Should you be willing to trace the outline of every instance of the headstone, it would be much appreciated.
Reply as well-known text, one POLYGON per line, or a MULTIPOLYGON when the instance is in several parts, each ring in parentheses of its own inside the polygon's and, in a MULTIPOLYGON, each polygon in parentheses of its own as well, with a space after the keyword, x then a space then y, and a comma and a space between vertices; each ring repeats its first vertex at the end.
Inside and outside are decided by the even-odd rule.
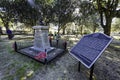
POLYGON ((112 39, 112 38, 104 34, 100 33, 92 33, 94 34, 90 34, 83 37, 70 51, 71 56, 72 55, 77 59, 88 68, 90 68, 100 56, 110 43, 111 43, 112 39))
POLYGON ((34 26, 33 29, 35 30, 34 41, 34 45, 35 46, 31 47, 31 49, 39 51, 45 51, 46 48, 48 52, 49 51, 53 49, 53 47, 50 47, 50 45, 48 37, 48 33, 49 27, 47 26, 34 26))

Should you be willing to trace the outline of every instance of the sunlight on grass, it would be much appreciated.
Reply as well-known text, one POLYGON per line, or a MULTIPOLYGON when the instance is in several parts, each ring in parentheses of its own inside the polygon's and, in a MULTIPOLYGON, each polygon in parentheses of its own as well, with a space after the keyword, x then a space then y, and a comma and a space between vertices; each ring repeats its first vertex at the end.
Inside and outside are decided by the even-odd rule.
POLYGON ((116 48, 120 48, 120 46, 113 46, 116 48))
POLYGON ((110 60, 113 60, 113 58, 107 56, 106 58, 110 60))
POLYGON ((118 40, 120 40, 120 36, 114 36, 112 37, 118 40))
POLYGON ((27 71, 26 75, 20 78, 22 79, 19 80, 26 80, 27 78, 32 76, 34 72, 33 70, 29 70, 31 71, 27 71))
POLYGON ((26 80, 27 79, 26 75, 25 77, 23 77, 19 80, 26 80))
POLYGON ((118 58, 114 58, 114 61, 120 61, 120 59, 118 58))
MULTIPOLYGON (((93 73, 92 80, 97 80, 95 73, 93 73)), ((89 79, 90 76, 90 71, 86 71, 88 72, 86 74, 89 79)))
POLYGON ((35 72, 32 70, 28 71, 27 72, 27 77, 33 76, 31 75, 35 72))
POLYGON ((107 53, 112 53, 110 51, 106 50, 104 51, 107 53))

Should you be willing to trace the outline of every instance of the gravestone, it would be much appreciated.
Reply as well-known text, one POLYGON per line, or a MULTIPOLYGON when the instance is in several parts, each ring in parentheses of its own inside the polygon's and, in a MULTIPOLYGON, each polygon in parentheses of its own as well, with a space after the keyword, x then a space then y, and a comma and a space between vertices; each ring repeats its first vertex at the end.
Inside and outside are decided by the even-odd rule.
POLYGON ((94 34, 90 34, 83 37, 70 51, 70 54, 76 58, 77 59, 88 68, 92 68, 91 67, 100 56, 103 52, 108 46, 111 42, 112 40, 112 38, 104 34, 100 33, 92 33, 94 34))
POLYGON ((47 26, 34 26, 33 29, 35 30, 34 39, 34 44, 31 48, 32 50, 41 51, 45 51, 46 48, 47 52, 52 50, 53 48, 52 46, 51 48, 48 37, 48 33, 49 27, 47 26))

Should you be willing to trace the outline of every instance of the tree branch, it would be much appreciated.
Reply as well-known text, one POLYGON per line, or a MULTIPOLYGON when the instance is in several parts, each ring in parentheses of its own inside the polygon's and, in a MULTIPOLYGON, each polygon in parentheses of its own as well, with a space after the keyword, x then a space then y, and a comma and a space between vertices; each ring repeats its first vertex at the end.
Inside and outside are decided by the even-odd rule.
POLYGON ((2 14, 0 14, 0 17, 3 23, 4 24, 5 24, 4 17, 3 18, 2 14))
POLYGON ((100 14, 100 15, 101 20, 100 18, 101 22, 100 22, 102 27, 104 28, 105 26, 103 20, 103 13, 102 6, 100 2, 100 0, 97 0, 98 9, 100 14))
POLYGON ((116 9, 118 5, 118 0, 113 0, 111 7, 113 12, 117 10, 116 9))
POLYGON ((115 11, 117 12, 116 13, 114 17, 120 18, 120 9, 115 11))

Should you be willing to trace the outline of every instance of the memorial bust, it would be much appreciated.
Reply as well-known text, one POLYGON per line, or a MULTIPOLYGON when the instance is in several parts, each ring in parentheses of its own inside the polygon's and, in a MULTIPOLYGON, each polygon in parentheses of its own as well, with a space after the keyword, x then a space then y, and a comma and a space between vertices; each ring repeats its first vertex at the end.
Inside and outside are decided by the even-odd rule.
POLYGON ((42 19, 40 19, 37 23, 38 25, 47 26, 48 22, 42 19))

